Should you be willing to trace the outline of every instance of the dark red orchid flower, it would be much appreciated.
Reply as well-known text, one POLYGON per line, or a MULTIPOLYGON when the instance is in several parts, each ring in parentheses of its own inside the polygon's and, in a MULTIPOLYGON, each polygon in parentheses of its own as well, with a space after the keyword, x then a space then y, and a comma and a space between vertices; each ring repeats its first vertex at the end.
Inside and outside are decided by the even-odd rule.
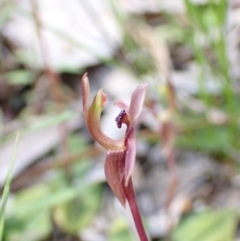
POLYGON ((103 107, 107 100, 107 95, 100 89, 94 98, 90 107, 88 107, 89 85, 87 74, 84 74, 81 82, 83 106, 84 117, 89 130, 94 139, 107 150, 107 154, 104 169, 107 181, 111 189, 124 207, 128 201, 135 223, 137 230, 142 241, 146 241, 148 240, 144 229, 134 194, 131 177, 134 166, 136 154, 136 140, 134 135, 138 118, 141 112, 143 105, 146 90, 149 85, 148 83, 141 84, 136 88, 132 95, 130 105, 127 104, 120 100, 115 101, 115 105, 121 109, 119 114, 115 120, 118 127, 120 128, 124 123, 127 127, 124 140, 118 141, 114 140, 104 134, 100 125, 100 117, 103 107))

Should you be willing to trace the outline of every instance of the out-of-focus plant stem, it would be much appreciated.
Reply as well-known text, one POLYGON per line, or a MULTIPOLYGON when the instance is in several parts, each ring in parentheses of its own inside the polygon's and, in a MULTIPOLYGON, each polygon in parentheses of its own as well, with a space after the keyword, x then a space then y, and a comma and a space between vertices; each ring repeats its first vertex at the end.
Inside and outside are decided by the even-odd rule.
POLYGON ((13 169, 16 157, 17 149, 20 134, 19 131, 16 135, 15 140, 14 147, 10 164, 10 167, 7 175, 6 182, 4 186, 3 193, 1 196, 0 209, 0 241, 2 241, 2 239, 4 228, 4 217, 5 209, 7 204, 7 200, 9 195, 11 182, 12 178, 13 169))
MULTIPOLYGON (((50 83, 52 97, 56 104, 57 104, 58 110, 56 111, 60 112, 62 109, 62 101, 64 101, 63 94, 60 86, 61 80, 59 76, 53 69, 51 65, 51 62, 49 61, 50 57, 48 54, 48 47, 45 41, 44 40, 42 33, 42 26, 41 21, 39 15, 38 6, 36 0, 30 0, 33 12, 33 18, 35 22, 36 26, 37 35, 39 40, 40 47, 43 63, 43 67, 45 68, 45 72, 49 79, 50 83)), ((65 124, 63 123, 59 125, 59 132, 60 132, 62 148, 65 153, 68 153, 67 136, 68 132, 65 124)), ((70 181, 71 180, 71 176, 67 166, 64 169, 67 177, 70 181)), ((68 158, 70 157, 65 157, 68 158)))

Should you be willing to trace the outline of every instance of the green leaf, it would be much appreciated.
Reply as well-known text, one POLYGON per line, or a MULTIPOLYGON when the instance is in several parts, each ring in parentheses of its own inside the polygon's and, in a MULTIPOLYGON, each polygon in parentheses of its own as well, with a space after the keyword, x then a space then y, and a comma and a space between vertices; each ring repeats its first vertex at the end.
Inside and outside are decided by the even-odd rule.
MULTIPOLYGON (((73 204, 70 208, 72 216, 71 217, 67 216, 70 220, 69 224, 71 224, 72 217, 77 214, 80 215, 76 217, 81 220, 80 226, 87 224, 94 215, 99 204, 100 196, 102 193, 101 185, 97 185, 94 183, 90 183, 82 180, 81 185, 75 186, 68 186, 61 176, 58 176, 54 181, 37 185, 19 192, 15 196, 6 211, 6 228, 4 234, 5 240, 24 241, 35 241, 44 239, 52 231, 51 216, 51 212, 56 208, 65 206, 65 204, 73 204), (81 212, 79 212, 79 207, 81 208, 81 212), (77 204, 76 200, 80 200, 77 204), (88 193, 91 192, 92 196, 88 193)), ((74 223, 74 229, 80 223, 78 222, 74 223)), ((68 227, 62 230, 69 230, 68 227)))
POLYGON ((122 218, 119 218, 115 220, 110 227, 108 234, 108 240, 115 241, 123 241, 121 240, 128 241, 133 241, 134 239, 134 238, 131 234, 129 230, 128 226, 126 222, 127 221, 122 218))
POLYGON ((23 191, 17 195, 15 200, 13 202, 7 213, 10 216, 26 216, 38 214, 39 210, 48 210, 56 205, 64 203, 75 198, 82 193, 84 193, 85 189, 92 184, 88 184, 84 182, 82 182, 80 187, 73 187, 63 186, 55 188, 52 187, 51 184, 47 184, 38 185, 23 191))
POLYGON ((80 196, 63 204, 58 206, 54 209, 53 216, 55 221, 59 226, 63 230, 70 233, 76 234, 84 227, 90 224, 96 213, 98 209, 101 202, 102 190, 102 186, 98 185, 93 185, 95 186, 90 186, 84 191, 83 195, 80 196))
POLYGON ((183 220, 178 227, 174 230, 173 235, 173 241, 233 241, 236 233, 237 221, 237 213, 233 211, 225 210, 220 210, 218 211, 207 211, 200 213, 192 215, 183 220))
POLYGON ((203 129, 191 131, 186 132, 184 135, 178 137, 177 141, 177 145, 181 147, 191 148, 207 152, 214 153, 226 152, 231 145, 231 133, 228 128, 215 126, 211 126, 211 127, 203 129))
POLYGON ((86 144, 87 144, 85 140, 82 138, 81 137, 79 134, 74 133, 72 134, 68 137, 67 142, 69 148, 71 152, 72 153, 76 153, 80 151, 80 150, 84 150, 85 147, 86 149, 86 144))
POLYGON ((27 51, 23 49, 21 50, 19 49, 14 51, 14 55, 16 59, 16 61, 25 65, 30 66, 34 69, 39 69, 39 66, 41 66, 39 58, 35 52, 36 51, 27 51))
POLYGON ((28 217, 13 217, 9 219, 6 220, 6 224, 5 237, 4 235, 5 240, 24 241, 37 241, 45 239, 50 233, 52 229, 51 219, 50 214, 47 210, 42 210, 42 211, 28 217))
POLYGON ((10 71, 6 73, 5 74, 6 80, 7 80, 9 84, 14 85, 23 85, 32 84, 34 80, 33 75, 30 71, 26 70, 12 70, 14 71, 10 71))
POLYGON ((15 140, 15 142, 12 156, 10 164, 10 166, 7 177, 6 182, 4 186, 3 194, 2 196, 0 210, 0 241, 2 240, 2 238, 4 227, 4 215, 7 202, 8 197, 10 190, 11 179, 12 177, 13 168, 16 156, 18 140, 19 140, 19 133, 17 133, 15 140))

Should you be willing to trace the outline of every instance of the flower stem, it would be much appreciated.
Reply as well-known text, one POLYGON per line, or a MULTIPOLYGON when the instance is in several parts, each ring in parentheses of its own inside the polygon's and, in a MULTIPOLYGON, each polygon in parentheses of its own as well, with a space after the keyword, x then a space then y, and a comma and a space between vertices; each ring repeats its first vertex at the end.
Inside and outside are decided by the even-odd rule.
POLYGON ((128 201, 131 211, 134 221, 135 225, 141 241, 148 241, 148 239, 143 225, 141 217, 136 200, 134 190, 133 191, 132 179, 130 178, 127 186, 124 188, 125 190, 126 197, 128 201))

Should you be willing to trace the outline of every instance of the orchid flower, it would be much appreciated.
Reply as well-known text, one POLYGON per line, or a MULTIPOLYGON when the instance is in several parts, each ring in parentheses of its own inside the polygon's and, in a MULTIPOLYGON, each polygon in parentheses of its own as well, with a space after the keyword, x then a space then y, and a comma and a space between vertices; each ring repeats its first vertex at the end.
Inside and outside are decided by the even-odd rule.
POLYGON ((130 105, 127 104, 120 100, 115 101, 115 105, 121 109, 119 114, 115 120, 118 128, 121 128, 124 123, 127 127, 124 139, 119 141, 114 140, 103 133, 100 124, 100 116, 103 108, 107 100, 107 95, 100 89, 94 98, 89 108, 88 105, 88 100, 90 89, 87 74, 84 74, 81 82, 83 109, 84 117, 88 128, 91 134, 96 141, 107 150, 107 154, 104 168, 106 179, 111 189, 120 202, 125 207, 127 201, 130 207, 137 230, 141 241, 147 241, 148 239, 143 226, 141 218, 136 201, 132 183, 131 175, 134 167, 136 154, 136 140, 134 136, 138 118, 141 112, 143 105, 146 90, 149 85, 148 83, 140 84, 135 90, 132 95, 130 105))

